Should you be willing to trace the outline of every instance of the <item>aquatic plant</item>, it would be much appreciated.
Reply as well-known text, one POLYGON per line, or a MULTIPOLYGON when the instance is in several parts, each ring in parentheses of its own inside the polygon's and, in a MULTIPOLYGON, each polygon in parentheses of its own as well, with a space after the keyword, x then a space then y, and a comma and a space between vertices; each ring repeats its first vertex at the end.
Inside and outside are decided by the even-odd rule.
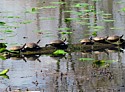
POLYGON ((80 61, 92 61, 96 59, 93 58, 79 58, 80 61))
POLYGON ((3 26, 7 23, 4 22, 0 22, 0 26, 3 26))
POLYGON ((56 50, 56 51, 52 53, 55 55, 64 55, 68 53, 63 50, 56 50))
POLYGON ((6 69, 2 71, 1 70, 0 75, 6 75, 7 72, 8 74, 9 70, 10 69, 6 69))

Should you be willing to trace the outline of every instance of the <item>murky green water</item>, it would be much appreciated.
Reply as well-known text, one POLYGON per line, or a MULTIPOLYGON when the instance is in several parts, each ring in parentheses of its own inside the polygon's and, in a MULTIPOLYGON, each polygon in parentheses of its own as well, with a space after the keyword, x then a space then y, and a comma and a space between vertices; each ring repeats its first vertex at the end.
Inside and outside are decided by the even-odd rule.
MULTIPOLYGON (((123 0, 117 1, 119 0, 99 0, 95 2, 91 0, 61 0, 66 2, 64 4, 60 4, 58 0, 1 0, 0 5, 0 22, 5 22, 7 26, 3 28, 0 26, 0 36, 1 42, 6 42, 9 49, 12 45, 21 45, 28 42, 36 42, 41 38, 40 46, 44 46, 51 41, 57 39, 61 39, 67 38, 67 43, 77 43, 83 38, 89 37, 91 35, 97 32, 97 35, 100 36, 115 35, 113 34, 121 35, 125 33, 125 8, 125 1, 123 0), (65 34, 61 34, 61 32, 69 32, 65 34), (93 13, 91 9, 97 10, 93 13)), ((9 67, 10 71, 8 73, 9 79, 4 78, 0 76, 0 88, 1 92, 19 92, 20 89, 22 92, 27 91, 54 92, 124 92, 125 88, 124 86, 125 82, 125 73, 124 71, 125 67, 124 58, 125 54, 121 52, 108 52, 108 54, 104 52, 98 53, 93 52, 88 54, 78 51, 76 52, 69 53, 64 57, 52 57, 44 55, 31 57, 25 57, 27 63, 21 58, 12 58, 5 60, 0 60, 0 70, 8 69, 9 67), (80 61, 79 58, 92 58, 98 60, 110 60, 113 62, 100 66, 95 66, 92 60, 80 61), (19 91, 13 91, 17 89, 19 91)))

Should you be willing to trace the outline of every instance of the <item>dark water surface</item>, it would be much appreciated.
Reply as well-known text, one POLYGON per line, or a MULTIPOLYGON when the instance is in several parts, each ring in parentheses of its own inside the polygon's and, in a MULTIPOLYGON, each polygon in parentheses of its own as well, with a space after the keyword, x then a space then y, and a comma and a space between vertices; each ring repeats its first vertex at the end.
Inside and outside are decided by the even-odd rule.
MULTIPOLYGON (((89 37, 94 31, 97 31, 97 35, 100 36, 114 35, 115 34, 120 35, 125 34, 125 10, 124 12, 125 4, 125 0, 98 0, 98 2, 94 2, 91 0, 61 0, 66 2, 65 4, 53 3, 56 2, 60 2, 57 0, 0 0, 0 21, 7 23, 10 27, 2 28, 1 26, 0 31, 1 29, 0 36, 1 42, 6 42, 8 47, 8 48, 14 45, 21 45, 28 42, 36 42, 41 38, 40 46, 44 46, 51 41, 56 39, 67 38, 67 43, 77 43, 83 38, 89 37), (90 4, 88 11, 91 6, 95 6, 94 9, 96 9, 96 15, 92 12, 87 13, 85 12, 80 13, 87 8, 79 7, 73 7, 80 3, 86 3, 90 4), (68 32, 72 32, 72 34, 65 34, 63 35, 59 32, 67 32, 66 28, 72 28, 68 32), (38 13, 31 12, 26 14, 26 11, 33 11, 34 7, 38 7, 38 13), (74 20, 66 22, 65 18, 74 18, 74 20), (10 30, 14 32, 8 32, 3 30, 10 30), (82 18, 82 20, 78 20, 78 18, 82 18), (47 6, 52 6, 48 9, 47 6), (98 28, 93 27, 96 25, 98 28), (62 27, 64 29, 58 29, 62 27), (105 20, 109 19, 108 22, 105 20)), ((0 92, 20 92, 24 92, 27 90, 33 91, 48 92, 124 92, 125 88, 125 71, 124 73, 125 65, 125 54, 120 52, 108 52, 108 54, 104 52, 98 54, 93 52, 92 54, 83 53, 79 51, 71 53, 67 53, 65 57, 52 57, 44 55, 32 57, 26 57, 27 62, 20 58, 12 58, 5 60, 0 60, 0 70, 8 69, 9 67, 10 71, 8 73, 9 79, 4 78, 0 76, 0 92), (102 67, 94 67, 93 62, 90 60, 83 62, 78 59, 81 58, 93 58, 97 60, 114 60, 114 62, 102 67)))

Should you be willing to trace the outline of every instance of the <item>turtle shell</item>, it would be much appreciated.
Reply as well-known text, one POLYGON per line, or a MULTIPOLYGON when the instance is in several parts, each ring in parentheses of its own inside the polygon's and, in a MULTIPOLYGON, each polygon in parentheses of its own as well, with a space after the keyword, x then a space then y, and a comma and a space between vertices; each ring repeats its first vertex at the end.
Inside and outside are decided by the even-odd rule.
POLYGON ((96 42, 101 42, 105 41, 106 38, 102 37, 95 37, 92 39, 96 42))
POLYGON ((39 47, 38 44, 34 43, 27 43, 25 47, 26 48, 35 48, 39 47))
POLYGON ((9 49, 13 51, 18 51, 22 49, 22 46, 14 46, 9 49))
POLYGON ((67 48, 67 45, 65 43, 66 39, 64 40, 55 40, 51 42, 50 43, 45 45, 45 47, 50 46, 51 46, 55 47, 59 49, 63 49, 67 48))
POLYGON ((35 43, 26 43, 25 48, 24 46, 25 49, 30 48, 28 49, 40 48, 38 44, 41 40, 39 40, 35 43))
POLYGON ((64 44, 64 41, 62 40, 55 40, 51 42, 49 43, 51 44, 56 45, 60 44, 58 45, 63 44, 64 44))
POLYGON ((93 43, 89 38, 85 38, 81 40, 80 43, 83 44, 87 44, 85 45, 89 44, 92 44, 93 43))
POLYGON ((120 36, 114 35, 113 36, 109 36, 107 37, 107 41, 115 42, 116 41, 120 40, 123 36, 124 35, 120 36))

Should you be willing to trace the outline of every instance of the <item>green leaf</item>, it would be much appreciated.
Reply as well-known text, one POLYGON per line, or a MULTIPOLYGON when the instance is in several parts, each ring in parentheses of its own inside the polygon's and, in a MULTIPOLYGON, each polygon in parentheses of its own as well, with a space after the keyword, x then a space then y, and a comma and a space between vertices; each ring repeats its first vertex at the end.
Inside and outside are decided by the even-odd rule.
POLYGON ((98 29, 104 29, 104 27, 102 26, 89 26, 89 28, 98 29))
POLYGON ((64 55, 68 53, 63 50, 56 50, 56 51, 52 53, 55 55, 64 55))
POLYGON ((103 65, 105 62, 105 60, 97 60, 93 62, 94 64, 99 65, 103 65))
POLYGON ((28 24, 34 22, 31 20, 26 20, 22 22, 19 23, 22 24, 28 24))
POLYGON ((71 30, 71 28, 66 28, 68 27, 64 28, 58 28, 58 30, 71 30))
POLYGON ((116 60, 105 60, 106 63, 110 63, 117 62, 116 60))
POLYGON ((5 74, 9 72, 9 69, 7 69, 3 70, 1 73, 0 71, 0 75, 7 75, 5 74))
POLYGON ((4 30, 4 32, 9 33, 13 32, 13 30, 4 30))
POLYGON ((120 31, 121 30, 123 30, 123 28, 113 27, 109 28, 112 30, 116 30, 116 29, 120 31))
POLYGON ((25 11, 25 13, 33 13, 34 14, 39 13, 38 10, 38 8, 37 7, 33 7, 33 8, 25 11))
POLYGON ((2 60, 6 60, 7 59, 3 56, 0 56, 1 61, 2 60))
POLYGON ((114 60, 95 60, 93 63, 95 66, 104 68, 109 66, 111 62, 112 63, 117 61, 114 60))
POLYGON ((0 43, 0 48, 4 49, 2 48, 4 48, 5 51, 6 46, 7 48, 6 43, 0 43))
POLYGON ((85 7, 90 5, 87 3, 78 3, 73 7, 79 7, 80 8, 81 7, 85 7))
POLYGON ((93 32, 92 33, 93 36, 97 36, 97 31, 95 31, 93 32))
POLYGON ((4 22, 0 22, 0 26, 3 26, 7 23, 4 22))
POLYGON ((39 18, 42 20, 55 20, 57 18, 51 17, 47 18, 39 18))
POLYGON ((125 12, 125 8, 120 9, 124 12, 125 12))
POLYGON ((0 48, 0 53, 8 51, 6 48, 0 48))
POLYGON ((96 59, 90 58, 79 58, 80 61, 92 61, 96 59))
POLYGON ((62 12, 71 13, 76 13, 76 11, 72 11, 68 10, 70 11, 64 11, 62 12))
POLYGON ((110 20, 112 19, 108 20, 108 18, 106 21, 106 19, 102 21, 107 22, 114 22, 116 20, 110 20))
POLYGON ((62 34, 72 34, 72 32, 59 32, 62 34))
POLYGON ((36 8, 32 8, 32 12, 35 12, 39 9, 36 8))
POLYGON ((18 16, 5 16, 5 18, 21 18, 18 16))
POLYGON ((80 18, 65 18, 65 22, 68 21, 74 21, 72 20, 78 21, 82 19, 80 18))

